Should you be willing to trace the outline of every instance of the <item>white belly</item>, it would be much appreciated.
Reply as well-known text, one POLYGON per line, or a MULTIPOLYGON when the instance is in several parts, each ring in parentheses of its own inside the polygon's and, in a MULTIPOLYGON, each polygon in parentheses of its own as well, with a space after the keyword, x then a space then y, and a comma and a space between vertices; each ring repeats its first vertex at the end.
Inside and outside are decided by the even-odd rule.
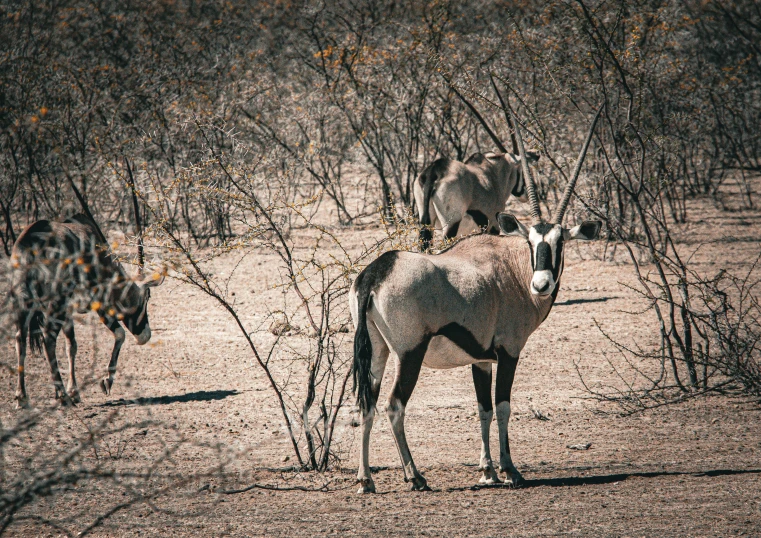
POLYGON ((468 354, 461 348, 444 336, 436 336, 431 339, 423 361, 424 366, 435 369, 446 369, 470 365, 476 363, 496 363, 496 360, 486 360, 482 357, 476 358, 468 354))

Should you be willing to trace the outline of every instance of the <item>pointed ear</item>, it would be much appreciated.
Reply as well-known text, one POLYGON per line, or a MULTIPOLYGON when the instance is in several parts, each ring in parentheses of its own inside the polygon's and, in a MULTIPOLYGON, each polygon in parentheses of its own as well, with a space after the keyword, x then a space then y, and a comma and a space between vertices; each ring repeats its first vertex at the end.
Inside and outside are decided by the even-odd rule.
POLYGON ((602 221, 595 220, 593 221, 584 221, 580 224, 569 230, 564 230, 563 234, 565 240, 583 240, 587 241, 596 239, 600 231, 602 225, 602 221))
POLYGON ((508 236, 515 235, 527 238, 528 236, 528 229, 523 224, 518 221, 514 215, 506 213, 497 213, 497 219, 501 233, 508 236))

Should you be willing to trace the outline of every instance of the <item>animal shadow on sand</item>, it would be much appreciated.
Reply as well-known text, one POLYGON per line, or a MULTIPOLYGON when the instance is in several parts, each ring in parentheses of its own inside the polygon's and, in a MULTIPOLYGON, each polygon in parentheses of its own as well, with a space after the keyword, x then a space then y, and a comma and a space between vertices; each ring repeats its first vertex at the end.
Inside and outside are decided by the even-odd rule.
POLYGON ((132 399, 122 399, 106 402, 97 407, 107 407, 130 406, 165 405, 175 403, 200 402, 221 400, 230 396, 234 396, 241 393, 236 390, 218 390, 214 391, 199 391, 178 395, 154 397, 143 397, 132 399))
MULTIPOLYGON (((553 478, 527 479, 520 485, 521 489, 537 487, 564 487, 611 484, 623 481, 630 478, 650 478, 687 476, 696 478, 726 476, 748 474, 761 474, 761 469, 716 469, 705 471, 664 471, 642 472, 620 473, 601 475, 577 476, 553 478)), ((454 491, 475 490, 498 487, 494 486, 475 485, 461 488, 448 488, 447 491, 454 491)))
POLYGON ((580 304, 593 303, 606 302, 609 300, 620 298, 615 296, 613 297, 603 297, 584 299, 569 299, 564 301, 556 302, 553 306, 567 306, 580 304))

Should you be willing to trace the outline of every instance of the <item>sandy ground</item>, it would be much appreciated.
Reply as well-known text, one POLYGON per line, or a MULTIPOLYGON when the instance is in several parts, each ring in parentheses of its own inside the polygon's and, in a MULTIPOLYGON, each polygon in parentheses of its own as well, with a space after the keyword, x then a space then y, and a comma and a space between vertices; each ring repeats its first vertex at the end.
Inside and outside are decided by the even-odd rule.
MULTIPOLYGON (((595 325, 593 319, 614 339, 648 345, 655 334, 651 316, 629 314, 643 303, 625 284, 634 282, 629 264, 599 261, 600 244, 569 250, 559 299, 545 323, 531 337, 521 357, 514 386, 510 430, 512 455, 527 482, 521 489, 477 488, 480 435, 470 369, 424 370, 407 410, 407 436, 415 461, 434 491, 426 493, 408 492, 388 423, 381 413, 373 431, 371 458, 378 495, 356 496, 355 476, 359 437, 348 410, 340 416, 337 440, 342 465, 323 475, 292 473, 292 450, 264 376, 227 314, 196 290, 173 281, 155 291, 149 309, 155 338, 142 348, 129 339, 123 350, 113 394, 105 397, 94 385, 84 389, 80 406, 49 416, 45 436, 30 436, 4 453, 8 466, 24 465, 24 458, 57 442, 62 448, 106 416, 127 430, 110 435, 97 456, 119 470, 143 469, 176 441, 181 445, 169 462, 158 466, 152 487, 172 484, 171 476, 194 476, 190 481, 149 502, 124 507, 92 531, 95 536, 423 535, 430 536, 761 536, 761 410, 757 404, 725 397, 711 397, 626 417, 598 413, 609 409, 586 399, 574 363, 590 383, 618 383, 605 356, 615 361, 615 352, 595 325), (259 488, 231 495, 224 492, 251 484, 320 491, 275 491, 259 488), (223 475, 211 472, 215 464, 231 457, 223 475), (571 450, 567 445, 591 443, 589 450, 571 450), (533 410, 540 410, 550 420, 536 420, 533 410), (155 423, 132 428, 145 419, 155 423)), ((695 250, 695 268, 710 274, 725 266, 746 267, 759 252, 761 211, 721 212, 707 199, 692 203, 690 224, 681 228, 684 248, 695 250)), ((146 484, 112 489, 86 479, 29 507, 7 532, 15 536, 54 536, 76 532, 94 522, 97 515, 131 497, 146 484)), ((239 266, 234 280, 238 309, 248 324, 264 323, 263 304, 275 297, 271 288, 276 261, 271 255, 255 254, 239 266)), ((105 329, 91 324, 79 327, 81 379, 105 369, 111 338, 105 329)), ((27 385, 33 403, 47 403, 51 395, 46 364, 38 356, 28 359, 27 385)), ((3 370, 0 419, 4 425, 14 422, 15 376, 3 370)), ((348 228, 338 231, 349 248, 358 248, 366 231, 348 228)), ((11 341, 0 347, 0 360, 7 365, 15 360, 11 341)), ((264 330, 254 338, 263 347, 274 338, 264 330)), ((347 334, 342 349, 349 351, 352 334, 347 334)), ((384 389, 388 389, 392 368, 387 368, 384 389)), ((496 430, 493 426, 492 451, 497 452, 496 430)))

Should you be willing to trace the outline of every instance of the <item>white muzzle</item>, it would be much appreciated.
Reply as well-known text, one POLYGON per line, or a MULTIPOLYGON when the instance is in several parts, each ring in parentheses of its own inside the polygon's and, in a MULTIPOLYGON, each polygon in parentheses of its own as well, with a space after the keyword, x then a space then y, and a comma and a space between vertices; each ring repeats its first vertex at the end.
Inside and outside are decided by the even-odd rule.
POLYGON ((531 283, 531 292, 535 295, 548 295, 553 292, 555 285, 554 279, 551 270, 542 270, 534 272, 534 274, 531 283))
POLYGON ((144 330, 138 335, 135 335, 137 342, 138 345, 143 345, 149 341, 151 337, 151 331, 149 326, 146 326, 144 330))

